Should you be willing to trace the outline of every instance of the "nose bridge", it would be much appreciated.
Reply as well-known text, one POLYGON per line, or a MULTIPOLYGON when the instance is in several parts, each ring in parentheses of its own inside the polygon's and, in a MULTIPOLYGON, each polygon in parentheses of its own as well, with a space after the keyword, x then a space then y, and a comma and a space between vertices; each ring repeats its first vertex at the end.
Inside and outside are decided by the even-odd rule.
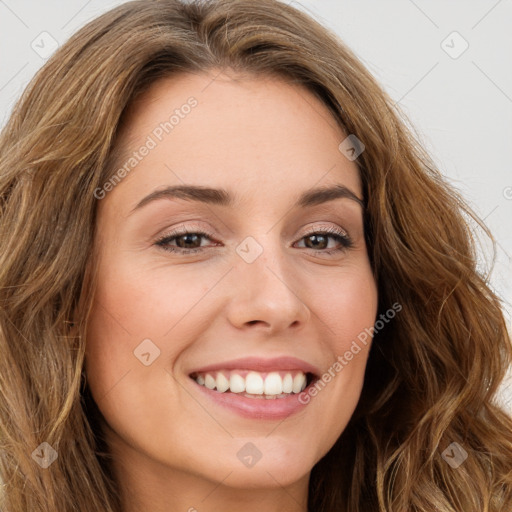
POLYGON ((248 323, 262 322, 274 330, 282 329, 288 326, 305 323, 309 316, 309 309, 306 305, 300 291, 296 289, 298 280, 294 279, 292 270, 283 246, 282 242, 274 232, 247 237, 236 248, 237 256, 235 278, 237 282, 231 306, 231 322, 239 326, 248 323))

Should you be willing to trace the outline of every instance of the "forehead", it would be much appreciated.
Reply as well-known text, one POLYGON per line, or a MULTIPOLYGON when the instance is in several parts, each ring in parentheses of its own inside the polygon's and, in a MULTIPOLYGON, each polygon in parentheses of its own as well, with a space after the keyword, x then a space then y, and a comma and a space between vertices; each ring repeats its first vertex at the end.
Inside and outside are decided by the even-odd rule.
POLYGON ((307 89, 275 77, 228 75, 222 71, 196 74, 183 74, 158 80, 132 103, 125 116, 118 140, 122 157, 116 162, 119 168, 141 147, 151 142, 152 149, 135 165, 117 189, 132 189, 132 202, 142 195, 154 191, 155 187, 186 183, 235 190, 238 196, 246 198, 263 194, 268 201, 279 200, 285 194, 296 196, 306 189, 343 183, 360 197, 361 193, 359 174, 356 164, 345 157, 338 148, 346 136, 326 106, 307 89))

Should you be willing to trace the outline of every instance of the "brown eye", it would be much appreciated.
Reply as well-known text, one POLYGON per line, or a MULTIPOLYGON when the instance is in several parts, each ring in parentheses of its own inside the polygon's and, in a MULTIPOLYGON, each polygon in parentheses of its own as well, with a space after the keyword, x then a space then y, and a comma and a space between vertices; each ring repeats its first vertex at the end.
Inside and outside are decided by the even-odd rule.
POLYGON ((305 248, 312 249, 316 252, 318 252, 330 254, 345 250, 353 246, 352 241, 346 232, 334 228, 327 230, 312 232, 304 236, 301 240, 305 240, 305 248), (329 238, 337 241, 340 247, 331 248, 327 250, 329 243, 329 238))
POLYGON ((208 248, 200 245, 203 238, 211 239, 211 235, 208 233, 200 231, 177 231, 165 235, 154 243, 156 245, 170 252, 175 252, 192 253, 201 251, 208 248), (175 241, 175 245, 171 242, 175 241))
MULTIPOLYGON (((201 246, 201 241, 205 238, 212 241, 212 234, 197 230, 195 231, 176 231, 165 235, 155 242, 155 245, 167 251, 188 254, 200 252, 212 248, 209 246, 201 246)), ((333 228, 327 230, 312 232, 301 238, 305 243, 305 248, 313 250, 320 253, 328 255, 342 251, 353 246, 351 239, 346 232, 333 228), (330 239, 337 241, 339 246, 328 249, 330 239)))
POLYGON ((305 236, 305 240, 310 242, 310 244, 309 245, 307 241, 305 245, 309 248, 318 249, 323 249, 327 248, 328 242, 328 241, 330 237, 322 234, 313 234, 306 237, 305 236))
POLYGON ((173 238, 176 240, 178 248, 188 249, 193 248, 200 247, 201 243, 201 239, 202 235, 195 233, 190 233, 182 235, 173 238))

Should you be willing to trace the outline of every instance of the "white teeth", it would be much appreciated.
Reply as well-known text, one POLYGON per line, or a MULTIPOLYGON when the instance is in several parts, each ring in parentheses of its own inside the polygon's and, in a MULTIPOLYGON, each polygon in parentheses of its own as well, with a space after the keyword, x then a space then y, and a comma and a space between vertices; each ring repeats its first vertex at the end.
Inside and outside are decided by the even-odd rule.
POLYGON ((256 394, 260 395, 263 394, 264 388, 264 384, 261 375, 255 372, 249 372, 246 377, 245 382, 246 380, 246 392, 250 394, 256 394))
POLYGON ((206 374, 205 378, 205 382, 204 385, 209 389, 215 389, 216 385, 216 381, 211 374, 206 374))
POLYGON ((216 387, 219 392, 223 392, 227 391, 230 387, 230 382, 224 375, 224 374, 219 372, 217 375, 216 383, 216 387))
POLYGON ((270 372, 267 376, 264 383, 264 393, 267 395, 278 395, 282 393, 282 379, 279 374, 275 372, 270 372))
POLYGON ((307 384, 307 380, 306 376, 303 372, 297 371, 294 376, 291 371, 286 373, 275 371, 263 375, 255 371, 231 371, 227 370, 197 375, 195 379, 198 384, 212 390, 216 389, 219 392, 223 393, 229 391, 253 398, 283 398, 292 393, 297 394, 304 390, 307 384), (246 375, 245 378, 241 375, 246 375))
POLYGON ((298 374, 294 377, 293 382, 293 387, 292 389, 293 393, 298 393, 302 391, 306 386, 306 378, 304 374, 298 374))
POLYGON ((230 382, 229 387, 231 392, 236 393, 241 393, 245 392, 246 382, 245 384, 245 379, 239 375, 235 373, 233 373, 230 377, 230 382))
POLYGON ((291 374, 287 373, 284 378, 282 384, 282 392, 285 393, 291 393, 293 390, 293 378, 291 374))

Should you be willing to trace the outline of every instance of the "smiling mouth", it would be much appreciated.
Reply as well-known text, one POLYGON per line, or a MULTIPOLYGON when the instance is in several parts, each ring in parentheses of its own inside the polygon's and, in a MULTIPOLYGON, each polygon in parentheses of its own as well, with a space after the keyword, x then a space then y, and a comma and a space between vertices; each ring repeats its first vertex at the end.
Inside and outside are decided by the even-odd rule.
POLYGON ((199 385, 219 393, 232 393, 249 398, 262 399, 269 399, 284 398, 295 395, 303 391, 317 379, 314 374, 297 370, 284 370, 264 372, 244 369, 220 370, 204 372, 195 372, 189 375, 199 385))

